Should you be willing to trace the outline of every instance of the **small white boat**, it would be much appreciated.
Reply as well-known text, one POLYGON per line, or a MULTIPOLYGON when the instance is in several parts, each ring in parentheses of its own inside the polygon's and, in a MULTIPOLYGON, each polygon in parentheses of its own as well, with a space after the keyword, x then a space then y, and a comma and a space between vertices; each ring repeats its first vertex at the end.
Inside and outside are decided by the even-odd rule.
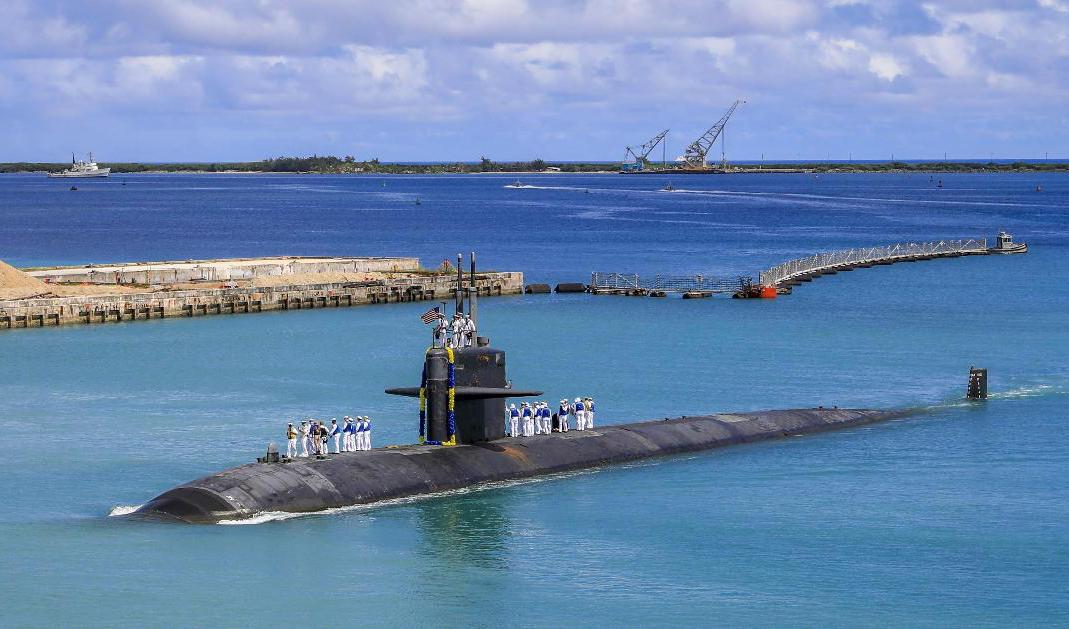
POLYGON ((72 167, 63 171, 52 173, 48 173, 48 177, 53 178, 87 178, 108 177, 110 174, 110 168, 100 168, 93 158, 92 153, 89 153, 89 158, 85 161, 76 161, 72 153, 72 167))
POLYGON ((527 188, 532 186, 524 184, 518 180, 513 183, 508 184, 504 187, 511 188, 527 188))

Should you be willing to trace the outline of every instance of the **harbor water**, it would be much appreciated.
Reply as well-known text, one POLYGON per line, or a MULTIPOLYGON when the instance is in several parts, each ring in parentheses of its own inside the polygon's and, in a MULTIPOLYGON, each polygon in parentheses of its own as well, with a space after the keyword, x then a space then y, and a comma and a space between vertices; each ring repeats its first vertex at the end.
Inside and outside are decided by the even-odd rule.
POLYGON ((475 248, 485 269, 526 272, 528 282, 585 281, 592 271, 756 276, 758 269, 817 251, 1009 232, 1032 247, 1027 255, 970 257, 877 267, 820 278, 777 300, 693 300, 577 295, 506 296, 480 301, 481 331, 507 353, 514 386, 545 390, 548 401, 592 395, 602 424, 715 412, 819 406, 917 409, 890 423, 298 518, 279 513, 232 525, 198 526, 134 522, 115 516, 182 482, 255 459, 292 419, 371 415, 375 446, 413 442, 417 428, 416 402, 383 394, 384 387, 417 385, 429 330, 418 321, 428 302, 0 332, 0 426, 6 458, 0 492, 0 626, 246 626, 256 623, 469 626, 1008 626, 1069 624, 1069 182, 1061 174, 676 176, 669 194, 665 176, 521 175, 525 188, 506 188, 517 176, 419 176, 133 175, 80 183, 77 191, 39 175, 0 176, 0 258, 17 266, 279 255, 418 255, 429 266, 475 248), (989 368, 991 400, 963 400, 970 365, 989 368))

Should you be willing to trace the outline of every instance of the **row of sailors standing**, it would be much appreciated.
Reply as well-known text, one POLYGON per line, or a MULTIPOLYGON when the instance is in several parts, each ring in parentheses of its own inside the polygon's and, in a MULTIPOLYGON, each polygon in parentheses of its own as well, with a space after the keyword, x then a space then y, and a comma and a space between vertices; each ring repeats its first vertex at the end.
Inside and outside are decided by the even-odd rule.
POLYGON ((582 398, 576 397, 573 404, 569 404, 567 399, 561 399, 557 413, 551 412, 548 403, 543 401, 533 403, 523 402, 519 408, 512 403, 506 411, 506 417, 510 436, 516 437, 521 436, 527 437, 554 432, 569 432, 569 417, 575 417, 577 430, 593 429, 594 425, 594 401, 591 397, 582 398))
POLYGON ((469 314, 456 313, 451 323, 447 323, 445 315, 439 316, 435 331, 435 345, 441 347, 461 348, 470 347, 474 344, 477 333, 475 322, 469 314))
POLYGON ((371 449, 371 419, 367 416, 358 416, 354 418, 345 415, 342 426, 338 424, 337 419, 332 419, 329 426, 317 419, 301 421, 299 427, 295 428, 293 423, 289 423, 286 430, 287 444, 287 457, 296 458, 299 440, 301 450, 300 457, 321 456, 329 453, 329 442, 333 440, 335 453, 351 452, 371 449))

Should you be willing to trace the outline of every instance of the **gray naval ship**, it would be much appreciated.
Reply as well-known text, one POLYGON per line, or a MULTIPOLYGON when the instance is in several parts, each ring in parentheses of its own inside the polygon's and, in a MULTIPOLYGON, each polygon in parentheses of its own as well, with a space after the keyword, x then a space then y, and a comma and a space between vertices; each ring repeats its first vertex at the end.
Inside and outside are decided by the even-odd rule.
MULTIPOLYGON (((856 426, 904 415, 903 411, 821 408, 706 415, 648 421, 528 437, 506 437, 504 420, 506 399, 541 395, 540 391, 514 389, 506 377, 506 352, 491 347, 487 338, 479 337, 470 347, 450 348, 436 341, 424 357, 420 386, 386 389, 386 393, 420 398, 420 443, 338 454, 315 458, 289 459, 268 448, 267 457, 181 485, 156 496, 127 517, 195 523, 213 523, 250 518, 268 512, 306 513, 459 489, 493 482, 522 479, 739 444, 856 426)), ((464 309, 464 282, 458 267, 457 313, 464 309)), ((477 318, 477 293, 467 290, 468 315, 477 318)), ((472 256, 470 287, 475 285, 474 253, 472 256)))

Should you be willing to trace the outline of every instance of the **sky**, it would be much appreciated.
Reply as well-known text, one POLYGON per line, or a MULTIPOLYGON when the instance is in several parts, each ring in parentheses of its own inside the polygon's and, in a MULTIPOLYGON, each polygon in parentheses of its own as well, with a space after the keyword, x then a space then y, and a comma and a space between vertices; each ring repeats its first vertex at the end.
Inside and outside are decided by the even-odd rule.
POLYGON ((950 0, 939 2, 807 0, 0 0, 0 161, 62 161, 91 150, 100 161, 243 161, 283 155, 335 154, 388 161, 565 160, 620 160, 625 150, 669 127, 668 159, 713 124, 736 99, 745 99, 726 129, 728 159, 838 159, 1045 158, 1069 158, 1069 0, 950 0))

